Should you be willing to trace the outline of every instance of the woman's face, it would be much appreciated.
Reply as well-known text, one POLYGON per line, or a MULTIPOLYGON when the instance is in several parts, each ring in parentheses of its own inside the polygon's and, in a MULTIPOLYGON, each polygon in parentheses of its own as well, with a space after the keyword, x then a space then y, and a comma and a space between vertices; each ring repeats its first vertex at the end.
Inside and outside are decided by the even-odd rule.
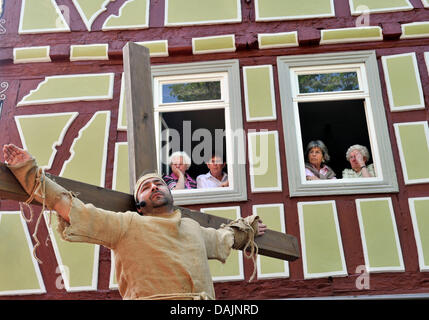
POLYGON ((364 165, 366 161, 366 158, 362 156, 362 155, 359 150, 353 150, 350 154, 349 161, 351 165, 352 169, 360 169, 362 165, 364 165))
POLYGON ((183 161, 183 157, 179 156, 174 158, 173 158, 171 162, 171 166, 172 170, 177 169, 183 173, 184 174, 187 168, 187 166, 185 162, 183 161))
POLYGON ((321 165, 323 158, 323 154, 322 150, 318 147, 314 147, 309 151, 308 156, 308 161, 314 166, 318 167, 321 165))

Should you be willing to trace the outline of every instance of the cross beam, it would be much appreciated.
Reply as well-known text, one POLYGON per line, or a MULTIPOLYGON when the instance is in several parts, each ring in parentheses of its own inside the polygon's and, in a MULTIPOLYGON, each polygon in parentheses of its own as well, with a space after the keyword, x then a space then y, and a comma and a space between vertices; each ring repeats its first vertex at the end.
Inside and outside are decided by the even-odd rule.
MULTIPOLYGON (((65 178, 52 175, 47 173, 47 176, 66 189, 77 193, 79 199, 85 203, 91 203, 97 207, 107 210, 119 212, 132 211, 136 211, 134 199, 132 195, 80 182, 65 178)), ((300 255, 297 240, 294 236, 278 232, 268 229, 264 235, 256 238, 255 241, 259 248, 259 254, 279 259, 291 261, 296 260, 300 255)), ((5 200, 25 201, 29 198, 25 191, 5 164, 0 162, 0 199, 5 200)), ((180 207, 175 207, 182 210, 182 215, 193 219, 200 223, 200 226, 218 228, 223 223, 228 223, 230 220, 220 217, 180 207)), ((32 204, 38 204, 36 201, 32 204)))

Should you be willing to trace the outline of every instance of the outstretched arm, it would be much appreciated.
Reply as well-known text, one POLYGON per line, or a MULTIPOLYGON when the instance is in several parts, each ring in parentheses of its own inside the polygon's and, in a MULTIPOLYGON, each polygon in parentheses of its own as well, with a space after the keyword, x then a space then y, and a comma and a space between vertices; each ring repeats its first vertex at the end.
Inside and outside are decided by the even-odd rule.
MULTIPOLYGON (((27 165, 29 166, 36 166, 31 162, 35 160, 34 159, 29 152, 16 146, 12 144, 8 144, 3 146, 3 153, 4 159, 9 167, 28 194, 30 192, 28 187, 34 186, 35 181, 28 181, 28 172, 22 177, 18 177, 17 175, 21 168, 27 165)), ((55 210, 62 217, 68 222, 70 222, 69 216, 70 206, 70 201, 65 197, 58 197, 52 204, 49 209, 55 210)), ((40 202, 41 198, 35 197, 36 200, 40 202)), ((64 190, 60 190, 60 192, 66 192, 65 188, 64 190)), ((59 188, 63 189, 62 187, 55 185, 59 188)))
POLYGON ((85 204, 70 192, 54 181, 45 176, 40 168, 38 168, 35 159, 26 151, 14 145, 4 145, 3 150, 4 158, 7 163, 9 168, 26 192, 37 201, 44 204, 49 210, 55 210, 59 217, 58 231, 63 239, 72 242, 85 242, 103 245, 113 249, 126 231, 134 215, 133 212, 121 213, 100 209, 89 203, 85 204))

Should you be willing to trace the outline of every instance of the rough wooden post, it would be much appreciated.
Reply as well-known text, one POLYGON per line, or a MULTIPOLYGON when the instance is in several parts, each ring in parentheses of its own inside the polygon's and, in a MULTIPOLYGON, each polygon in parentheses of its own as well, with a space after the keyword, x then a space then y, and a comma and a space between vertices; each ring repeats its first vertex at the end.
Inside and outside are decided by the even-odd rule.
POLYGON ((129 164, 130 192, 133 193, 135 181, 146 171, 157 171, 157 160, 155 136, 153 109, 152 78, 151 73, 149 49, 145 47, 128 41, 123 50, 123 63, 124 67, 125 95, 127 114, 127 136, 129 152, 129 164))

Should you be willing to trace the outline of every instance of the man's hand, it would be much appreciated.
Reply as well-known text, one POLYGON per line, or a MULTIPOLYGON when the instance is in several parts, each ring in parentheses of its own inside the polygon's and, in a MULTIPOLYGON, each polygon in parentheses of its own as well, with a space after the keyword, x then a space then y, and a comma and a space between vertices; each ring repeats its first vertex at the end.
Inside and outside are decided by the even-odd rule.
POLYGON ((364 166, 365 165, 365 161, 362 154, 360 152, 356 152, 355 154, 356 160, 360 166, 364 166))
POLYGON ((8 163, 6 164, 11 165, 13 166, 21 164, 31 159, 32 158, 30 154, 27 151, 20 148, 12 144, 8 144, 3 146, 3 152, 4 160, 8 163))
POLYGON ((177 190, 181 189, 185 189, 185 176, 183 172, 177 167, 173 165, 171 167, 172 171, 178 178, 178 180, 175 187, 172 189, 177 189, 177 190))
POLYGON ((267 226, 264 224, 263 224, 261 219, 259 219, 258 222, 258 234, 255 236, 260 236, 264 234, 267 229, 267 226))

